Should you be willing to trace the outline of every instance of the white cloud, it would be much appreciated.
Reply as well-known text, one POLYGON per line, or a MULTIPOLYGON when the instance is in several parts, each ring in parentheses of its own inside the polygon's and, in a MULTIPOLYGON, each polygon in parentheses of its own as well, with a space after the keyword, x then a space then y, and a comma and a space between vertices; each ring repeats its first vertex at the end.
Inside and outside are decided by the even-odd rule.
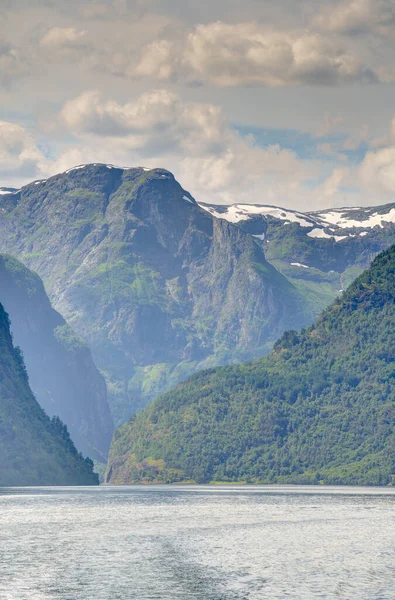
POLYGON ((182 183, 186 187, 201 200, 223 203, 240 201, 253 202, 287 202, 290 194, 294 197, 299 191, 302 196, 304 182, 316 173, 316 166, 299 160, 293 152, 274 146, 263 148, 259 147, 252 136, 241 136, 229 126, 220 108, 214 105, 194 102, 183 102, 178 95, 165 90, 156 90, 142 95, 132 102, 121 105, 113 101, 104 100, 97 91, 86 92, 65 105, 61 112, 61 117, 66 126, 79 138, 82 148, 60 157, 56 167, 68 168, 77 162, 98 161, 133 165, 148 161, 148 166, 162 166, 173 171, 182 183))
POLYGON ((47 168, 47 163, 44 156, 31 136, 21 126, 8 122, 0 121, 0 175, 5 185, 18 184, 21 179, 31 178, 32 179, 38 176, 41 172, 47 168))
POLYGON ((377 195, 389 195, 393 197, 395 190, 395 146, 391 146, 374 151, 371 151, 367 153, 359 169, 359 175, 361 184, 377 197, 377 195))
MULTIPOLYGON (((169 80, 176 74, 177 68, 180 62, 177 58, 176 49, 174 43, 169 40, 158 40, 147 45, 142 54, 140 61, 134 71, 134 75, 139 76, 154 76, 160 80, 169 80)), ((133 69, 130 73, 133 74, 133 69)))
MULTIPOLYGON (((221 87, 256 85, 271 87, 305 85, 326 85, 337 86, 358 82, 392 82, 395 78, 394 60, 391 52, 381 53, 377 61, 377 51, 383 33, 394 32, 395 24, 393 0, 353 0, 320 12, 321 2, 317 6, 319 16, 310 21, 299 17, 283 19, 280 25, 270 21, 230 22, 208 21, 204 24, 186 25, 177 14, 170 15, 156 7, 158 12, 151 12, 144 7, 146 2, 131 4, 122 3, 122 9, 109 2, 85 3, 67 9, 59 15, 48 9, 35 14, 33 8, 23 23, 23 35, 10 35, 10 39, 17 38, 25 56, 32 55, 32 72, 42 72, 48 64, 62 66, 67 62, 87 75, 99 78, 101 74, 127 78, 153 78, 159 81, 183 81, 213 85, 221 87), (350 32, 369 31, 377 36, 370 48, 350 42, 350 32)), ((14 17, 21 30, 21 17, 14 17)), ((50 77, 56 77, 54 71, 49 69, 50 77)))
POLYGON ((226 24, 221 21, 204 25, 199 25, 186 36, 182 45, 168 40, 155 41, 144 48, 139 62, 134 72, 138 77, 143 75, 167 80, 176 75, 185 77, 191 81, 205 82, 219 86, 229 86, 259 84, 271 87, 308 84, 315 85, 336 85, 357 82, 374 82, 380 80, 380 73, 366 65, 353 53, 332 37, 309 31, 296 32, 271 29, 255 23, 226 24))
POLYGON ((49 50, 58 50, 69 49, 84 46, 85 42, 86 31, 79 31, 73 27, 53 27, 47 31, 40 41, 40 46, 49 50))
POLYGON ((103 136, 115 136, 126 137, 132 135, 136 136, 145 135, 155 135, 159 129, 170 129, 179 118, 180 102, 178 96, 165 90, 159 90, 141 95, 137 101, 121 105, 114 101, 104 101, 99 91, 91 91, 85 92, 78 97, 66 103, 61 112, 61 117, 70 129, 76 134, 89 134, 103 136))
POLYGON ((358 168, 358 175, 360 187, 368 192, 375 200, 379 199, 384 202, 393 201, 395 190, 395 115, 388 134, 380 140, 375 140, 371 143, 371 147, 370 151, 366 153, 364 159, 358 168))
POLYGON ((395 5, 393 0, 348 0, 339 3, 334 7, 331 5, 325 8, 316 18, 313 23, 320 28, 327 31, 349 35, 359 35, 372 33, 382 35, 395 36, 395 5))
POLYGON ((82 138, 106 137, 116 139, 116 144, 132 149, 137 149, 144 154, 153 154, 158 156, 166 152, 188 155, 197 155, 221 152, 228 142, 230 135, 237 135, 230 132, 220 108, 212 104, 185 102, 176 94, 164 89, 160 89, 142 94, 135 101, 122 105, 114 101, 103 100, 99 91, 89 91, 66 103, 61 112, 61 118, 70 130, 82 138))

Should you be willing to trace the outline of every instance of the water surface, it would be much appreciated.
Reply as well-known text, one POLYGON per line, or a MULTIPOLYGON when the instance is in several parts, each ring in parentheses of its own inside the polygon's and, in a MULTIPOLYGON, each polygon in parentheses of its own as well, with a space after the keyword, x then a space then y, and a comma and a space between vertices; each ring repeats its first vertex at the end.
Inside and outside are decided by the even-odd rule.
POLYGON ((346 488, 304 487, 132 486, 127 487, 73 488, 0 488, 0 600, 254 600, 299 599, 395 600, 395 488, 346 488))

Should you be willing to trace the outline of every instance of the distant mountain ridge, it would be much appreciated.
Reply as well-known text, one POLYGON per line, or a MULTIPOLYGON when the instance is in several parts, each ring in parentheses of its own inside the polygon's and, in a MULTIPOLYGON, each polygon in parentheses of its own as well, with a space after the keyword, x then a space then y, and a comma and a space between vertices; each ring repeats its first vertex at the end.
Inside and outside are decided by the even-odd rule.
POLYGON ((284 329, 305 324, 310 318, 305 314, 304 297, 293 284, 266 261, 262 247, 238 227, 223 220, 214 218, 198 206, 195 200, 166 170, 140 168, 122 169, 109 165, 79 165, 47 180, 36 181, 18 190, 0 196, 0 250, 16 257, 42 277, 52 303, 74 329, 91 347, 95 361, 107 378, 112 412, 116 423, 122 422, 151 399, 197 370, 211 365, 242 361, 265 354, 284 329))
POLYGON ((12 332, 15 343, 22 349, 29 377, 30 385, 40 405, 50 417, 57 416, 66 424, 77 448, 86 456, 106 463, 113 428, 108 402, 105 382, 93 362, 90 351, 84 341, 75 334, 60 315, 51 306, 40 278, 25 267, 17 260, 7 255, 0 255, 0 300, 10 316, 12 332))
POLYGON ((395 224, 395 203, 372 207, 349 207, 328 209, 317 211, 304 212, 269 205, 251 204, 235 204, 226 206, 203 203, 198 204, 216 218, 221 218, 233 223, 249 222, 249 225, 262 226, 262 231, 252 235, 261 237, 266 231, 267 218, 271 218, 286 223, 296 223, 306 230, 306 235, 313 238, 333 239, 339 241, 357 235, 364 235, 368 229, 376 227, 384 228, 386 224, 395 224))
POLYGON ((322 315, 315 324, 300 333, 289 331, 277 342, 270 356, 244 365, 218 368, 197 374, 152 403, 142 412, 115 432, 106 477, 108 483, 117 483, 243 481, 253 483, 303 483, 389 485, 395 480, 395 245, 376 258, 371 266, 322 315))
POLYGON ((233 222, 252 236, 264 249, 267 260, 292 282, 304 296, 311 321, 318 317, 321 311, 363 271, 368 267, 377 254, 391 246, 395 241, 395 204, 370 207, 350 207, 304 212, 272 206, 239 204, 228 206, 201 204, 203 208, 218 218, 233 222))

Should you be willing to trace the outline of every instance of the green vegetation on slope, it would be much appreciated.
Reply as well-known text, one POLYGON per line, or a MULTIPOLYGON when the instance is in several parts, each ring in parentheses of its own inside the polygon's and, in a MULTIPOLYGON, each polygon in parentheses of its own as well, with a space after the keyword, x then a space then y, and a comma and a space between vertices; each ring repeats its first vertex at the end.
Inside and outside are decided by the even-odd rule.
POLYGON ((376 258, 370 269, 361 275, 323 314, 316 323, 300 333, 289 331, 275 345, 273 352, 263 359, 239 366, 213 369, 196 375, 155 401, 114 434, 106 480, 112 483, 194 481, 198 482, 223 481, 367 484, 385 485, 391 483, 395 469, 395 246, 376 258))
POLYGON ((98 483, 98 478, 93 472, 93 462, 89 459, 85 459, 78 453, 71 440, 66 427, 57 416, 51 420, 37 403, 29 387, 27 374, 19 348, 13 346, 8 316, 0 304, 0 476, 0 485, 16 486, 27 485, 94 485, 98 483))
POLYGON ((45 292, 43 284, 38 275, 32 272, 14 258, 6 255, 0 255, 0 300, 11 319, 13 336, 16 344, 22 349, 31 387, 39 404, 49 416, 58 415, 67 426, 74 442, 79 450, 85 455, 97 460, 106 461, 113 429, 104 379, 95 366, 89 349, 86 344, 65 322, 61 315, 53 309, 45 292))

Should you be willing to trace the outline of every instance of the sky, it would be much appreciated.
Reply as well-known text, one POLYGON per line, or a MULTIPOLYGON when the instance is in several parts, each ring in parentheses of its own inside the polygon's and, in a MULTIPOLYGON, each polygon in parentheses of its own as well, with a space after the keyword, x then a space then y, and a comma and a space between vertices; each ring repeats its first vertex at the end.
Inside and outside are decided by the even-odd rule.
POLYGON ((93 2, 78 0, 0 0, 0 186, 20 186, 37 179, 42 179, 82 163, 101 162, 124 166, 159 167, 169 169, 197 201, 225 204, 239 202, 277 205, 304 211, 343 206, 376 205, 395 201, 395 0, 169 0, 108 0, 93 2))

